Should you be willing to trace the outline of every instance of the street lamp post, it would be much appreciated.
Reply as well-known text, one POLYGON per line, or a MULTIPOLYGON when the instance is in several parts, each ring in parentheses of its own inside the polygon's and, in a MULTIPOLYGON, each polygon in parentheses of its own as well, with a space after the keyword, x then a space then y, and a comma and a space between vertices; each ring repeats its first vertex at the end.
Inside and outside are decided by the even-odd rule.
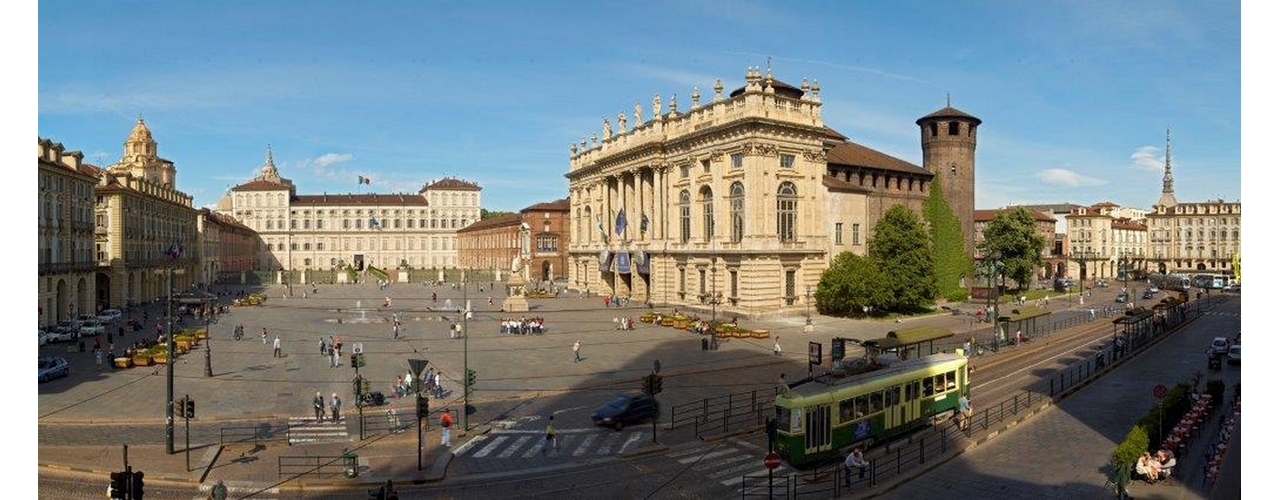
POLYGON ((216 309, 216 307, 209 307, 210 298, 205 298, 205 310, 204 315, 206 324, 205 347, 205 377, 212 377, 213 375, 211 364, 211 342, 212 336, 210 330, 211 317, 216 309))
POLYGON ((471 391, 470 382, 470 373, 468 362, 468 317, 470 313, 469 305, 467 302, 467 284, 464 279, 462 284, 463 292, 463 305, 464 309, 462 321, 462 334, 464 342, 464 369, 463 374, 464 396, 464 405, 461 418, 462 426, 464 433, 468 431, 468 423, 469 395, 471 391))
POLYGON ((992 312, 991 318, 994 326, 993 341, 993 350, 998 351, 1003 337, 999 319, 999 283, 996 282, 996 276, 1003 266, 1001 260, 1001 252, 995 251, 986 256, 984 259, 988 277, 988 297, 992 304, 991 308, 992 312))
POLYGON ((805 285, 806 309, 806 320, 804 330, 807 333, 812 331, 811 305, 812 305, 812 285, 805 285))
POLYGON ((1080 304, 1084 304, 1084 284, 1087 277, 1087 272, 1086 263, 1092 259, 1093 254, 1091 250, 1084 250, 1079 252, 1075 259, 1080 268, 1079 285, 1079 300, 1080 304))

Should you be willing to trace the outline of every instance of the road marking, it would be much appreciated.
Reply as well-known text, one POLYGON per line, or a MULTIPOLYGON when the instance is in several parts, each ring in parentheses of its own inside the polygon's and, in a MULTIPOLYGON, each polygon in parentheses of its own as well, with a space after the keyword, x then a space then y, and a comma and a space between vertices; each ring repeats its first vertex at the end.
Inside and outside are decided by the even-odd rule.
POLYGON ((587 435, 584 439, 582 443, 578 447, 572 454, 574 456, 580 456, 586 453, 591 444, 595 439, 598 435, 587 435))
MULTIPOLYGON (((527 442, 533 438, 533 436, 521 436, 516 441, 500 454, 499 453, 498 458, 510 458, 527 442)), ((536 446, 532 448, 537 448, 536 446)))
POLYGON ((713 469, 722 469, 731 465, 735 466, 739 466, 743 463, 749 463, 752 457, 744 454, 727 457, 721 460, 710 462, 700 464, 694 467, 695 470, 702 471, 713 469))
POLYGON ((630 446, 638 441, 643 438, 645 433, 641 431, 634 431, 623 444, 619 449, 617 453, 621 453, 624 451, 630 446))
POLYGON ((474 458, 482 458, 486 456, 498 447, 503 442, 508 438, 505 436, 498 436, 474 454, 471 456, 474 458))
MULTIPOLYGON (((546 429, 502 429, 493 431, 489 434, 544 434, 546 429)), ((556 429, 557 434, 595 433, 598 433, 601 429, 598 427, 592 427, 593 428, 556 429)))
POLYGON ((472 447, 477 443, 486 437, 481 435, 480 436, 476 436, 469 440, 465 443, 460 446, 453 448, 452 452, 454 456, 459 456, 465 453, 468 449, 472 447))
POLYGON ((685 457, 692 455, 696 455, 704 453, 713 447, 705 445, 701 445, 694 448, 687 450, 674 453, 668 455, 668 458, 671 459, 685 457))
POLYGON ((597 455, 604 456, 609 454, 609 450, 618 442, 622 435, 621 432, 615 432, 605 438, 604 442, 597 451, 597 455))
POLYGON ((707 474, 710 478, 717 479, 734 475, 740 476, 750 470, 755 470, 762 465, 760 462, 750 461, 749 462, 737 465, 737 466, 707 474))
MULTIPOLYGON (((686 464, 715 457, 737 453, 740 453, 740 450, 732 449, 727 449, 719 451, 683 458, 678 460, 679 463, 686 464)), ((695 453, 701 452, 703 450, 697 450, 695 453)))
MULTIPOLYGON (((768 476, 768 468, 763 468, 752 473, 746 473, 737 475, 729 479, 724 480, 719 482, 725 486, 735 486, 740 485, 743 481, 744 476, 768 476)), ((774 471, 774 477, 775 481, 780 479, 785 480, 785 478, 788 473, 780 473, 782 467, 774 471)), ((767 490, 767 487, 763 488, 767 490)))

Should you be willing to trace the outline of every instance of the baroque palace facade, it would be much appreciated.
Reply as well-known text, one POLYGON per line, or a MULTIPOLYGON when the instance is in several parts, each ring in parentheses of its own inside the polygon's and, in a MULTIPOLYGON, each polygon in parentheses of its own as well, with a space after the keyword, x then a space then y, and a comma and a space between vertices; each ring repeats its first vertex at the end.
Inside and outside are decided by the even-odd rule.
POLYGON ((569 287, 594 293, 623 295, 643 302, 681 306, 717 304, 737 314, 752 316, 799 313, 809 305, 812 290, 833 257, 844 250, 865 256, 867 241, 884 212, 897 203, 919 213, 935 181, 963 226, 968 253, 973 251, 974 154, 978 119, 949 106, 919 119, 924 166, 918 166, 857 144, 823 124, 819 83, 804 81, 798 89, 756 69, 747 69, 745 86, 726 95, 718 79, 711 102, 703 105, 695 87, 689 111, 679 112, 673 94, 663 113, 661 97, 654 95, 650 119, 643 120, 639 103, 634 106, 634 127, 628 130, 626 113, 619 113, 616 127, 606 116, 601 136, 570 145, 569 192, 570 206, 569 287))
POLYGON ((78 151, 66 151, 63 145, 41 137, 38 141, 38 312, 40 325, 50 325, 73 318, 79 312, 93 312, 97 296, 95 288, 98 261, 94 254, 95 227, 94 222, 94 187, 98 181, 96 168, 82 162, 83 154, 78 151))
POLYGON ((475 183, 452 178, 429 182, 418 193, 297 195, 293 181, 280 177, 269 148, 259 176, 230 189, 218 203, 217 211, 230 216, 258 234, 255 262, 256 269, 300 271, 283 278, 294 282, 316 281, 309 271, 327 271, 348 266, 361 270, 371 265, 389 271, 402 267, 443 269, 457 267, 457 231, 480 219, 481 188, 475 183))

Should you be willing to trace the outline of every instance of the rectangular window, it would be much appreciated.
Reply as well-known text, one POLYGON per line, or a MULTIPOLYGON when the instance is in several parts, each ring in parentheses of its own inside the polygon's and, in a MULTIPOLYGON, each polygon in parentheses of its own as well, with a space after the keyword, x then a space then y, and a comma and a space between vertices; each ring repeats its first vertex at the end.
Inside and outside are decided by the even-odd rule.
POLYGON ((730 155, 731 168, 736 169, 741 169, 743 166, 743 155, 740 153, 735 153, 730 155))
POLYGON ((710 162, 708 159, 704 159, 700 161, 703 173, 707 173, 709 174, 711 170, 710 167, 710 162))
POLYGON ((690 173, 690 166, 687 164, 680 166, 680 174, 681 178, 688 178, 690 173))
POLYGON ((834 239, 836 245, 843 245, 843 223, 838 221, 835 225, 835 230, 834 239))
POLYGON ((737 270, 729 270, 730 278, 730 297, 737 297, 738 293, 738 274, 737 270))
POLYGON ((297 220, 295 219, 291 219, 290 222, 290 229, 297 229, 297 220))
POLYGON ((779 154, 779 166, 785 169, 789 169, 793 168, 795 156, 790 154, 779 154))
POLYGON ((706 269, 698 269, 699 279, 699 292, 702 296, 706 294, 706 269))
POLYGON ((852 230, 850 243, 853 245, 861 245, 860 240, 860 224, 851 224, 851 230, 852 230))
POLYGON ((788 270, 785 272, 784 285, 784 295, 787 305, 794 305, 796 301, 795 291, 796 287, 795 278, 796 270, 788 270))
POLYGON ((678 288, 679 292, 683 294, 686 290, 685 278, 686 278, 685 273, 686 269, 682 267, 678 269, 678 288))
POLYGON ((308 219, 304 220, 303 221, 303 228, 306 229, 310 229, 310 220, 308 219))

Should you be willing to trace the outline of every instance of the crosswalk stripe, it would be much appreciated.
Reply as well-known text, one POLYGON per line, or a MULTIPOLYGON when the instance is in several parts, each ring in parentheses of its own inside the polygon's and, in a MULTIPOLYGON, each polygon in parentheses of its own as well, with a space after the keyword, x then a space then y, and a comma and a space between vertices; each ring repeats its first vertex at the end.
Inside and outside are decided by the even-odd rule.
MULTIPOLYGON (((755 472, 739 474, 725 480, 719 482, 725 486, 737 486, 741 484, 744 476, 759 476, 768 474, 768 468, 762 468, 755 472)), ((789 473, 780 473, 780 469, 774 471, 775 480, 784 477, 789 473)))
POLYGON ((453 448, 452 452, 455 457, 460 456, 464 454, 478 443, 484 440, 487 436, 476 436, 459 446, 453 448))
POLYGON ((621 453, 628 449, 628 447, 637 442, 644 437, 645 432, 638 431, 634 431, 623 444, 619 449, 617 453, 621 453))
MULTIPOLYGON (((508 448, 498 455, 498 458, 510 458, 527 442, 533 438, 533 436, 529 436, 521 436, 511 445, 508 448)), ((536 446, 532 448, 537 448, 536 446)))
POLYGON ((610 450, 620 439, 622 435, 620 432, 615 432, 605 438, 604 442, 597 451, 597 455, 604 456, 609 454, 610 450))
POLYGON ((736 475, 740 476, 749 470, 753 470, 761 466, 761 463, 753 461, 747 461, 749 462, 739 464, 735 467, 717 471, 707 474, 709 478, 716 479, 736 475))
POLYGON ((678 460, 679 463, 686 464, 701 460, 705 460, 717 457, 741 452, 740 450, 732 449, 723 450, 707 453, 704 455, 696 455, 683 458, 678 460))
POLYGON ((699 446, 694 448, 687 450, 674 453, 668 455, 668 459, 676 459, 693 455, 699 455, 707 451, 711 447, 707 446, 699 446))
POLYGON ((745 455, 735 455, 716 461, 710 461, 698 465, 694 467, 694 470, 702 471, 714 469, 721 470, 732 465, 738 465, 749 462, 751 458, 750 456, 743 454, 745 455))
POLYGON ((475 458, 482 458, 486 456, 498 447, 503 442, 508 438, 505 436, 498 436, 493 439, 488 444, 472 455, 475 458))
POLYGON ((578 447, 572 454, 574 456, 580 456, 586 453, 591 444, 595 439, 598 435, 586 435, 582 443, 578 447))

